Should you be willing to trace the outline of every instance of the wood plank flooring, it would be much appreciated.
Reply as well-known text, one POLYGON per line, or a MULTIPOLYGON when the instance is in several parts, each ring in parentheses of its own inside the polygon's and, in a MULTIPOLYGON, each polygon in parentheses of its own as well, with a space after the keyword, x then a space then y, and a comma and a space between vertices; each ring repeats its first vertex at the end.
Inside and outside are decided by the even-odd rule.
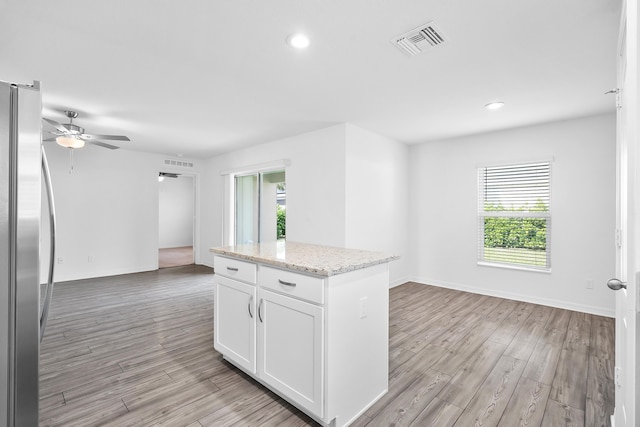
POLYGON ((158 260, 159 264, 159 268, 175 267, 189 265, 194 263, 194 252, 192 246, 184 246, 186 247, 164 248, 159 249, 159 255, 158 260))
MULTIPOLYGON (((312 420, 226 362, 212 349, 213 295, 211 268, 192 265, 143 273, 62 283, 56 286, 49 323, 41 349, 40 380, 40 426, 137 426, 160 425, 197 427, 218 426, 315 426, 312 420)), ((607 426, 613 409, 614 319, 412 283, 390 289, 390 359, 389 392, 352 424, 356 426, 607 426)))

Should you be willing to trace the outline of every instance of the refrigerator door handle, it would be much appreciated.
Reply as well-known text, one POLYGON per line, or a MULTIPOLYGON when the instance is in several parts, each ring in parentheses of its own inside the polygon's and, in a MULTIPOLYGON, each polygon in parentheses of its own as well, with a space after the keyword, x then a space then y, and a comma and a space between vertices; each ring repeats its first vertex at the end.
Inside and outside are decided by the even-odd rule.
POLYGON ((46 292, 45 300, 42 309, 40 320, 40 342, 42 342, 47 323, 54 284, 55 249, 56 223, 55 208, 53 192, 51 181, 49 168, 44 148, 44 146, 41 146, 42 156, 42 169, 48 202, 50 233, 50 251, 49 268, 46 292))

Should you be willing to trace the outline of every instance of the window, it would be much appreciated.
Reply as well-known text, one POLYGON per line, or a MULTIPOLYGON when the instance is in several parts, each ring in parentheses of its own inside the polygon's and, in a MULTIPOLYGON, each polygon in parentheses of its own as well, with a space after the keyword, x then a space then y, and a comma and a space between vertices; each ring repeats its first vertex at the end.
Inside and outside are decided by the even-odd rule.
POLYGON ((550 238, 551 226, 550 203, 550 184, 551 172, 550 162, 481 167, 478 171, 478 228, 479 232, 478 245, 478 264, 484 264, 550 271, 550 238))

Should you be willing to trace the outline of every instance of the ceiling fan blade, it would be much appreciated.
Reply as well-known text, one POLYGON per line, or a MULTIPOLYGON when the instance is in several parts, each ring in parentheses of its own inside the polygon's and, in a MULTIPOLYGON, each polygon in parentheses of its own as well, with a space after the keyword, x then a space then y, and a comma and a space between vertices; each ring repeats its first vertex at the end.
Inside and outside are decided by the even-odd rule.
POLYGON ((43 142, 54 141, 56 141, 56 137, 52 137, 52 138, 43 139, 43 142))
POLYGON ((113 150, 118 149, 121 147, 116 146, 103 142, 99 141, 87 140, 88 143, 106 148, 113 150))
POLYGON ((128 137, 120 135, 101 135, 87 134, 83 134, 79 137, 87 141, 91 141, 91 142, 95 139, 107 140, 124 141, 131 141, 128 137))
POLYGON ((60 132, 65 133, 69 132, 68 131, 63 125, 53 120, 46 118, 43 117, 42 120, 60 132))

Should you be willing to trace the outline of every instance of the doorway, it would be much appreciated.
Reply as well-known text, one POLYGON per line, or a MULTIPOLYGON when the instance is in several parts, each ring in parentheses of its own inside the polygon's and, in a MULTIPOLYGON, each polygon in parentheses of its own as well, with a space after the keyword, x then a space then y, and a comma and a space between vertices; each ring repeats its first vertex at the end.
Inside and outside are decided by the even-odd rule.
POLYGON ((159 193, 159 203, 158 264, 159 268, 173 267, 194 264, 194 229, 195 207, 195 195, 194 176, 174 173, 160 172, 158 177, 159 193))

